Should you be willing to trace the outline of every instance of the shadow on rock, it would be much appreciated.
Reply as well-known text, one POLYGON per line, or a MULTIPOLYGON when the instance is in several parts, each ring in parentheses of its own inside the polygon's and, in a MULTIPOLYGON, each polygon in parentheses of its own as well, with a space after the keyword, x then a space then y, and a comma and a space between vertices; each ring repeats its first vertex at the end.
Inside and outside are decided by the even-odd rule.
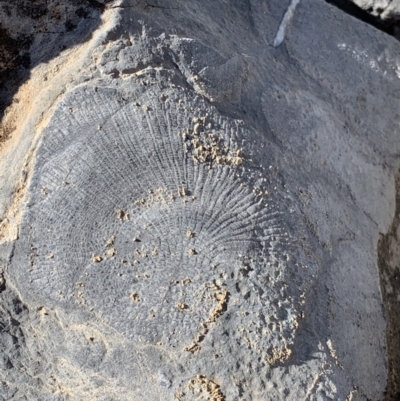
MULTIPOLYGON (((3 118, 7 107, 12 104, 14 96, 18 89, 30 76, 30 70, 41 63, 45 63, 57 56, 64 50, 87 40, 91 34, 99 25, 101 21, 100 17, 107 1, 85 0, 0 0, 0 122, 3 118)), ((0 123, 0 143, 6 141, 15 127, 0 123)))

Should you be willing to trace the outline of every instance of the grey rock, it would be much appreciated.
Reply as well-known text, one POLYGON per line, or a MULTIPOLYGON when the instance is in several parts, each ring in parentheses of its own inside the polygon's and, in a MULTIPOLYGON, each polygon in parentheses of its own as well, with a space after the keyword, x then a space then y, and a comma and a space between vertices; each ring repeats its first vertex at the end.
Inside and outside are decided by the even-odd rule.
MULTIPOLYGON (((98 33, 76 53, 80 56, 51 77, 52 90, 37 93, 37 107, 32 109, 29 124, 21 126, 0 164, 7 177, 7 191, 0 192, 0 205, 4 211, 0 229, 1 395, 2 399, 82 400, 299 400, 381 400, 388 379, 386 331, 377 258, 379 234, 393 231, 396 192, 394 178, 399 162, 398 104, 400 85, 399 42, 319 0, 266 3, 262 1, 175 1, 164 4, 128 1, 109 5, 98 33), (10 202, 11 183, 20 179, 17 194, 10 202)), ((34 76, 28 85, 38 85, 34 76)))

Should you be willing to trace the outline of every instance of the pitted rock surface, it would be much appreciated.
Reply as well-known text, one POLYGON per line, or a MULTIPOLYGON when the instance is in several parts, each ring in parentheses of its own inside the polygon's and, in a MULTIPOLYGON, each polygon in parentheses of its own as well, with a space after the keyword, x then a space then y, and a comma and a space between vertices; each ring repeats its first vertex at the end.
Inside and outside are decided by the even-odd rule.
MULTIPOLYGON (((173 353, 179 359, 196 366, 198 357, 208 371, 215 363, 211 362, 216 351, 222 363, 235 355, 239 364, 237 375, 247 375, 241 367, 251 361, 264 370, 289 358, 301 314, 301 305, 316 269, 315 263, 305 255, 301 240, 304 230, 298 210, 280 182, 271 178, 272 174, 266 166, 253 164, 257 150, 246 144, 249 134, 241 122, 224 118, 201 98, 179 89, 147 90, 145 94, 127 99, 111 88, 81 86, 66 96, 61 102, 46 130, 38 152, 29 204, 14 252, 11 270, 17 286, 33 304, 56 307, 73 306, 85 309, 133 341, 159 347, 173 353), (188 137, 194 141, 193 149, 186 144, 188 137), (195 157, 200 146, 203 158, 195 157)), ((270 164, 274 156, 271 148, 270 164)))
POLYGON ((107 3, 100 28, 73 53, 78 58, 65 65, 60 61, 43 82, 44 66, 35 71, 21 96, 38 89, 36 107, 6 145, 0 165, 7 184, 0 192, 0 209, 5 211, 0 224, 1 394, 3 400, 213 400, 381 400, 387 384, 386 323, 380 289, 377 250, 379 235, 391 229, 395 204, 394 178, 400 152, 398 113, 400 81, 399 42, 319 0, 286 1, 186 2, 175 0, 167 4, 129 1, 107 3), (18 176, 13 198, 8 196, 9 181, 18 176), (39 81, 53 88, 41 93, 39 81))

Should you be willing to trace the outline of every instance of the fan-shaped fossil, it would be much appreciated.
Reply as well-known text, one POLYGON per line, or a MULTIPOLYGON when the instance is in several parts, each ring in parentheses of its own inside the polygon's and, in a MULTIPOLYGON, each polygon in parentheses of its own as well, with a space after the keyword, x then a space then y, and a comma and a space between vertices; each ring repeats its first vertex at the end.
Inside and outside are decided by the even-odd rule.
POLYGON ((294 229, 289 225, 290 213, 282 196, 271 193, 267 204, 254 192, 248 177, 253 167, 248 162, 250 151, 245 145, 246 131, 239 122, 224 118, 203 100, 179 89, 170 89, 163 92, 150 90, 135 100, 125 102, 115 89, 82 86, 69 93, 58 107, 47 129, 37 156, 37 163, 32 181, 29 208, 24 217, 20 239, 16 245, 11 271, 23 296, 34 302, 54 306, 82 308, 105 321, 127 337, 143 343, 163 346, 170 350, 195 353, 200 350, 205 338, 213 337, 214 328, 223 323, 229 335, 271 363, 289 357, 297 323, 300 289, 312 271, 302 267, 294 229))

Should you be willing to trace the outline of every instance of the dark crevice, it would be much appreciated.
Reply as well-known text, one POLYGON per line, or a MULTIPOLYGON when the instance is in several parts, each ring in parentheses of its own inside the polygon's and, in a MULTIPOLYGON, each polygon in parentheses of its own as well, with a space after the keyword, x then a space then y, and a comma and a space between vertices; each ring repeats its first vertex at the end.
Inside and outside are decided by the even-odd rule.
POLYGON ((385 395, 382 401, 400 401, 400 301, 400 230, 400 170, 396 178, 396 206, 395 215, 391 227, 386 235, 382 235, 378 243, 378 262, 380 278, 380 283, 383 302, 387 324, 386 332, 387 342, 388 376, 387 385, 385 395))
POLYGON ((104 11, 106 7, 106 4, 100 2, 96 0, 86 0, 92 7, 97 8, 102 11, 104 11))
POLYGON ((43 0, 0 0, 0 146, 8 140, 15 128, 11 123, 5 124, 3 119, 6 109, 15 101, 14 96, 22 84, 30 78, 31 70, 40 63, 45 63, 59 55, 62 51, 90 39, 92 32, 101 24, 100 13, 105 10, 111 0, 66 0, 60 3, 43 0), (12 19, 18 19, 24 23, 27 28, 25 34, 19 34, 17 25, 12 24, 12 19), (42 40, 43 46, 34 45, 42 35, 46 35, 47 40, 42 40))
POLYGON ((400 41, 400 22, 393 20, 383 20, 378 17, 374 16, 367 11, 359 7, 350 0, 324 0, 328 3, 335 6, 346 13, 384 32, 389 35, 394 37, 400 41))

